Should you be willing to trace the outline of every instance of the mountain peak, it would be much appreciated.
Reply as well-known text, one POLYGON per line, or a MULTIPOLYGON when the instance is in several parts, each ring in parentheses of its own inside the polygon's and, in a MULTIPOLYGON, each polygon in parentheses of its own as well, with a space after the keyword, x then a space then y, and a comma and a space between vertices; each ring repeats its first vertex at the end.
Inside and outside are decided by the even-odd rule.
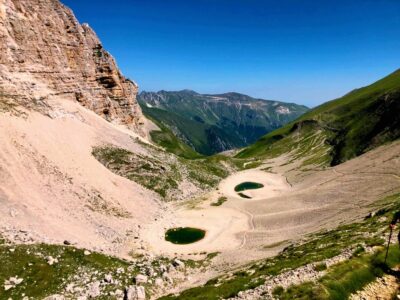
POLYGON ((24 73, 35 86, 36 93, 43 99, 57 95, 77 102, 98 114, 109 121, 125 125, 137 132, 142 133, 143 116, 136 101, 137 85, 123 76, 114 59, 103 47, 98 37, 92 28, 86 23, 81 25, 77 20, 71 10, 58 1, 15 0, 6 2, 7 9, 0 13, 0 60, 2 68, 2 77, 11 83, 3 87, 5 94, 18 95, 12 101, 19 101, 18 105, 42 110, 49 105, 38 106, 31 88, 17 79, 24 73))
POLYGON ((178 92, 184 93, 191 94, 199 94, 195 91, 190 89, 184 89, 178 92))

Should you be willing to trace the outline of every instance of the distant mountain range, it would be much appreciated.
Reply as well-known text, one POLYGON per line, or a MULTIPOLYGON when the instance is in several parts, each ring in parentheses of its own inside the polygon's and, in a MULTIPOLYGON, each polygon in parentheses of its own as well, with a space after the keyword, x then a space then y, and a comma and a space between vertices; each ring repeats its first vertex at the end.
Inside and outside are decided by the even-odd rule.
MULTIPOLYGON (((227 150, 246 146, 256 141, 263 135, 276 129, 297 118, 309 110, 306 106, 289 103, 253 98, 249 96, 237 93, 213 94, 200 94, 190 90, 176 91, 143 92, 138 95, 138 101, 145 115, 159 125, 164 130, 170 131, 184 143, 199 153, 209 155, 227 150)), ((153 139, 162 144, 160 136, 155 133, 153 139)), ((170 133, 169 139, 173 139, 170 133)))

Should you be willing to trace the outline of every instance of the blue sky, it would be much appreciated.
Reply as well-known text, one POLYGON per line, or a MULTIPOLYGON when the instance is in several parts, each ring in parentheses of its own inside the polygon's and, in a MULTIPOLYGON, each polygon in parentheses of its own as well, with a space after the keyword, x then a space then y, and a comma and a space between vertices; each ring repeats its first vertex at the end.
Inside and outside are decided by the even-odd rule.
POLYGON ((102 0, 91 1, 73 0, 62 0, 62 2, 72 8, 80 22, 88 22, 95 30, 106 48, 116 59, 119 66, 124 74, 138 83, 141 90, 149 91, 190 89, 205 93, 215 93, 233 91, 245 93, 257 97, 287 101, 313 106, 342 95, 353 89, 370 83, 400 68, 400 0, 394 0, 300 0, 167 0, 120 0, 116 1, 102 0))

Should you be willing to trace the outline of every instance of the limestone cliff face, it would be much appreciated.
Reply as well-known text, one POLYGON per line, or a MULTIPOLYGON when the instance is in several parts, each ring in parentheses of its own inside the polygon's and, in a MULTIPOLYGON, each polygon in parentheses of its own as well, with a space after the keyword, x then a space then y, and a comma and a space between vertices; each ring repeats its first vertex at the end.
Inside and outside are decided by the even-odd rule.
POLYGON ((62 96, 78 102, 110 121, 126 125, 138 133, 142 133, 143 116, 140 108, 136 101, 138 87, 134 82, 124 77, 119 70, 112 56, 104 50, 101 43, 93 30, 86 24, 79 24, 72 11, 57 0, 0 0, 0 93, 17 100, 29 107, 33 107, 32 102, 39 103, 49 97, 62 96), (39 88, 42 93, 36 93, 39 88))

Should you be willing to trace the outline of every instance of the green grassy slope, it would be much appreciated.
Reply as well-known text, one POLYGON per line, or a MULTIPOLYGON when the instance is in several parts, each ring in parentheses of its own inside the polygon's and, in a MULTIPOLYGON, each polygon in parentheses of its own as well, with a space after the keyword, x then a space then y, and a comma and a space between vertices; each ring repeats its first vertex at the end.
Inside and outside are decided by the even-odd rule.
MULTIPOLYGON (((73 246, 41 244, 13 244, 0 236, 0 260, 1 264, 0 271, 0 299, 42 299, 56 294, 65 296, 65 299, 75 299, 86 294, 90 286, 96 282, 101 283, 99 287, 101 294, 94 298, 100 300, 109 300, 122 299, 124 289, 134 284, 134 279, 137 274, 145 274, 152 268, 153 272, 149 276, 149 282, 143 284, 146 290, 147 299, 151 298, 158 287, 153 283, 155 278, 159 277, 160 269, 172 264, 172 260, 165 257, 158 256, 150 258, 138 253, 132 252, 128 253, 133 259, 126 260, 96 252, 88 252, 84 249, 80 249, 73 246), (12 277, 17 277, 22 279, 21 283, 9 289, 5 289, 4 284, 12 277), (106 275, 111 276, 112 283, 105 283, 106 275), (57 260, 52 264, 48 264, 49 256, 57 260)), ((195 261, 182 259, 187 269, 195 269, 209 265, 217 253, 209 253, 204 259, 195 261)))
MULTIPOLYGON (((149 108, 145 106, 141 108, 145 115, 161 126, 164 132, 168 131, 178 138, 173 141, 174 145, 171 145, 165 149, 176 154, 176 146, 180 145, 179 148, 186 148, 184 157, 190 156, 193 157, 196 152, 206 155, 211 155, 222 151, 226 148, 233 148, 242 146, 233 135, 220 129, 219 127, 207 124, 181 116, 173 112, 157 108, 149 108), (187 147, 192 148, 192 154, 187 149, 187 147)), ((161 146, 165 146, 165 141, 159 134, 155 133, 152 139, 161 146)))
POLYGON ((174 134, 171 129, 155 118, 151 117, 152 113, 148 113, 147 117, 155 123, 161 130, 155 130, 150 132, 151 137, 154 142, 165 149, 165 150, 174 154, 181 157, 189 159, 199 158, 203 156, 185 143, 174 134))
MULTIPOLYGON (((85 255, 83 249, 79 249, 72 247, 40 244, 38 245, 0 245, 0 260, 2 263, 0 270, 0 281, 2 284, 0 292, 0 299, 21 299, 25 296, 32 297, 32 299, 42 299, 53 294, 60 292, 64 292, 67 284, 73 281, 73 276, 77 275, 81 277, 83 272, 92 273, 92 270, 96 270, 100 281, 103 279, 105 274, 111 273, 115 273, 118 268, 126 268, 131 265, 125 261, 98 253, 93 253, 89 255, 85 255), (16 287, 8 290, 3 289, 3 284, 8 278, 16 276, 23 279, 22 283, 16 287), (58 263, 51 265, 46 262, 48 255, 58 259, 58 263)), ((132 274, 124 274, 124 280, 131 279, 132 274)), ((139 268, 135 268, 133 275, 139 272, 139 268)), ((118 288, 124 287, 121 283, 118 288)), ((82 287, 85 284, 81 282, 82 287)))
MULTIPOLYGON (((262 137, 259 141, 241 151, 237 156, 242 158, 275 156, 294 149, 293 143, 301 141, 304 134, 316 134, 325 141, 318 147, 313 147, 313 151, 320 151, 319 155, 324 156, 324 160, 332 165, 335 165, 357 156, 371 149, 400 137, 400 69, 388 76, 366 87, 355 90, 340 98, 326 103, 310 111, 291 123, 262 137)), ((314 155, 314 159, 318 159, 318 155, 314 155)))

